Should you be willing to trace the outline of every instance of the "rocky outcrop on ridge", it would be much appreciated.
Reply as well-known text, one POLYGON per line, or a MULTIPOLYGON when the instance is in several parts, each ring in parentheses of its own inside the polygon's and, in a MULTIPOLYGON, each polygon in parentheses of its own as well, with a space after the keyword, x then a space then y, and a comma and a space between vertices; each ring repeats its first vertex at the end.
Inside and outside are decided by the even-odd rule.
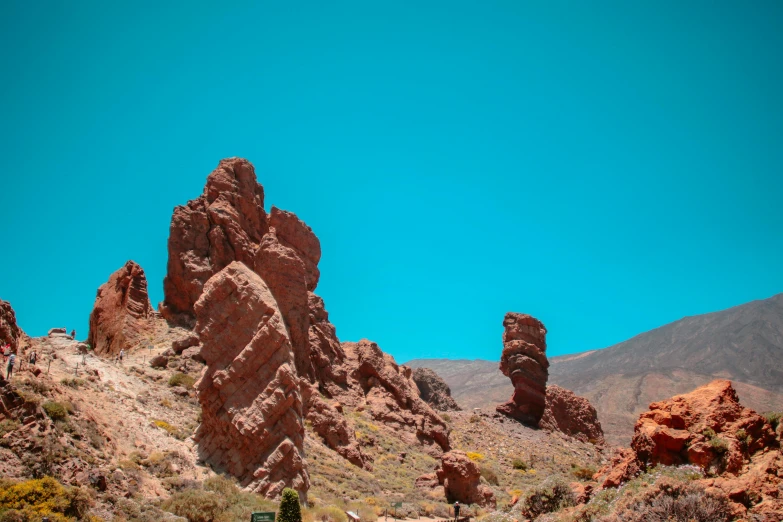
POLYGON ((306 497, 309 481, 303 450, 304 426, 303 403, 294 361, 293 347, 281 312, 271 291, 262 278, 241 262, 233 262, 209 280, 194 307, 197 319, 196 330, 202 343, 201 354, 207 365, 196 386, 202 410, 202 421, 195 435, 201 459, 238 478, 243 486, 270 498, 277 498, 285 487, 291 487, 306 497))
POLYGON ((434 456, 450 449, 448 426, 419 396, 418 390, 412 378, 412 371, 409 367, 397 365, 392 356, 383 352, 376 343, 366 340, 357 343, 347 342, 342 344, 347 358, 348 365, 352 370, 350 377, 359 386, 351 388, 355 396, 360 401, 359 405, 367 410, 374 419, 396 431, 411 444, 422 443, 434 456))
POLYGON ((23 333, 17 324, 14 310, 8 302, 0 300, 0 347, 5 346, 6 344, 10 345, 12 351, 17 352, 20 339, 23 333))
POLYGON ((459 411, 461 409, 451 395, 451 391, 445 381, 431 369, 427 368, 417 368, 413 370, 412 377, 418 388, 421 398, 434 409, 440 411, 459 411))
POLYGON ((600 445, 604 444, 604 435, 595 409, 588 400, 556 385, 548 385, 546 389, 546 408, 539 424, 541 428, 553 431, 558 431, 584 442, 590 442, 600 445))
POLYGON ((734 516, 743 516, 748 511, 756 515, 783 514, 783 457, 780 450, 781 436, 758 413, 742 406, 730 381, 716 380, 689 393, 651 404, 649 410, 641 415, 635 426, 631 449, 620 452, 609 465, 600 470, 596 475, 604 487, 617 487, 651 465, 662 464, 670 465, 689 464, 699 467, 712 477, 701 481, 707 488, 727 495, 733 502, 734 516))
POLYGON ((546 356, 546 329, 540 321, 529 315, 510 312, 504 317, 503 350, 500 363, 500 371, 511 380, 514 386, 514 393, 511 400, 504 404, 497 406, 497 411, 529 425, 537 426, 544 413, 546 402, 546 390, 549 363, 546 356))
POLYGON ((123 267, 111 275, 108 282, 102 285, 98 290, 93 310, 90 316, 89 325, 88 343, 94 349, 96 354, 112 356, 117 355, 122 350, 127 350, 144 340, 144 338, 155 330, 154 320, 156 315, 150 303, 147 288, 147 281, 143 269, 133 261, 128 261, 123 267))
POLYGON ((420 476, 416 481, 416 486, 421 489, 429 489, 433 490, 442 487, 446 497, 450 503, 457 501, 464 504, 477 504, 481 506, 494 509, 496 505, 495 495, 489 487, 480 483, 481 474, 478 465, 469 458, 465 452, 457 450, 453 450, 442 455, 440 467, 436 472, 420 476))

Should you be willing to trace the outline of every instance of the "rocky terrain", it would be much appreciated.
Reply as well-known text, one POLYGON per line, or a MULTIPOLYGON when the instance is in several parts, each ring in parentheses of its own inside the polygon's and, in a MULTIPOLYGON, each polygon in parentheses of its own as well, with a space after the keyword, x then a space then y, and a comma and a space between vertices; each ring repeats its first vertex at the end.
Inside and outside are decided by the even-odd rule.
POLYGON ((546 328, 530 315, 509 312, 503 320, 501 365, 506 391, 498 406, 460 411, 446 383, 433 372, 398 364, 373 341, 341 342, 317 290, 321 244, 312 230, 291 212, 264 208, 264 192, 249 161, 230 157, 209 175, 202 196, 174 210, 171 223, 168 270, 159 314, 150 306, 144 269, 130 260, 98 288, 87 343, 80 343, 58 327, 42 338, 29 338, 18 328, 12 306, 0 301, 0 340, 11 344, 19 359, 12 381, 0 380, 0 521, 38 522, 44 515, 55 521, 228 522, 247 519, 249 512, 274 510, 284 488, 294 488, 305 505, 305 521, 344 522, 347 509, 372 522, 393 505, 395 517, 449 517, 451 501, 466 504, 464 514, 488 519, 593 520, 592 514, 610 515, 622 506, 637 514, 626 484, 653 484, 651 506, 674 495, 651 474, 655 466, 698 466, 698 477, 686 483, 681 476, 696 472, 676 468, 677 486, 695 498, 713 500, 710 513, 768 516, 780 508, 780 428, 774 432, 772 416, 765 419, 741 406, 732 385, 722 382, 655 405, 638 420, 632 447, 607 457, 599 415, 587 399, 547 381, 546 328))
MULTIPOLYGON (((608 442, 617 445, 630 444, 635 420, 647 407, 649 403, 692 390, 717 378, 731 379, 743 403, 760 412, 783 410, 783 381, 779 361, 783 359, 783 294, 764 300, 756 301, 719 312, 686 318, 635 337, 613 347, 550 359, 549 381, 588 399, 596 409, 608 442)), ((464 408, 489 407, 505 400, 509 393, 508 379, 499 371, 497 362, 481 360, 430 360, 409 360, 409 366, 431 368, 447 382, 457 403, 464 408)))

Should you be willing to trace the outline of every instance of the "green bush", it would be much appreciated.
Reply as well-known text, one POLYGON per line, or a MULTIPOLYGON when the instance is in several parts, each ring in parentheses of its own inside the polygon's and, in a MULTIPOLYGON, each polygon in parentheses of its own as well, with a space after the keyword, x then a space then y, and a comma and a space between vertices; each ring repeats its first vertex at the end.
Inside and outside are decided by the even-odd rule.
POLYGON ((567 507, 576 505, 576 500, 570 486, 560 477, 554 476, 548 478, 532 490, 521 503, 521 509, 524 515, 534 519, 542 514, 555 512, 567 507))
POLYGON ((52 401, 46 401, 42 406, 44 411, 52 420, 56 421, 60 420, 64 421, 68 419, 68 410, 67 406, 63 403, 52 401))
POLYGON ((46 477, 41 479, 29 480, 21 482, 5 481, 0 485, 0 520, 27 522, 40 520, 44 516, 48 517, 51 522, 69 522, 77 518, 84 517, 92 504, 92 500, 87 491, 80 488, 65 487, 51 477, 46 477))
POLYGON ((772 427, 774 431, 777 427, 783 419, 783 412, 767 412, 763 414, 763 416, 768 424, 769 423, 772 427))
POLYGON ((279 509, 278 522, 301 522, 302 518, 301 510, 298 493, 294 490, 290 488, 285 488, 282 494, 282 498, 279 509))
POLYGON ((343 510, 333 505, 327 506, 320 506, 310 510, 310 514, 314 522, 347 522, 347 516, 343 510))
POLYGON ((13 431, 20 427, 19 421, 12 419, 5 419, 0 422, 0 437, 1 439, 4 435, 13 431))
POLYGON ((709 440, 709 444, 712 450, 716 453, 720 455, 724 454, 728 449, 728 442, 724 439, 717 436, 709 440))
POLYGON ((572 468, 572 473, 577 479, 582 480, 591 480, 596 471, 595 467, 585 467, 573 465, 572 468))
POLYGON ((215 492, 196 489, 191 489, 176 493, 163 503, 161 507, 165 510, 185 518, 190 522, 213 522, 221 520, 223 514, 228 507, 228 500, 223 496, 215 492))
POLYGON ((519 458, 515 458, 514 460, 513 458, 512 465, 513 469, 517 470, 521 470, 525 471, 525 470, 529 469, 530 466, 523 460, 519 458))
POLYGON ((179 386, 188 389, 192 388, 193 384, 195 383, 195 379, 189 375, 181 373, 176 373, 169 378, 168 385, 172 387, 179 386))

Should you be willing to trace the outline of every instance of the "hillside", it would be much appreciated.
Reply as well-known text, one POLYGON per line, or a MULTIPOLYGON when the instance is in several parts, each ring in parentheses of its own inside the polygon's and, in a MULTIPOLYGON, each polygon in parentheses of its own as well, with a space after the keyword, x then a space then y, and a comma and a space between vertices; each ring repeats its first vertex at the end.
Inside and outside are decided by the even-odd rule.
MULTIPOLYGON (((733 381, 744 404, 758 411, 779 410, 783 407, 783 308, 783 293, 768 299, 756 301, 718 312, 684 318, 605 349, 551 358, 550 381, 589 399, 597 409, 608 441, 615 444, 628 444, 636 417, 652 402, 677 394, 687 392, 716 378, 725 378, 733 381)), ((498 370, 496 362, 479 360, 422 360, 406 363, 413 367, 430 367, 444 378, 458 403, 465 408, 486 407, 507 400, 513 389, 498 370)))

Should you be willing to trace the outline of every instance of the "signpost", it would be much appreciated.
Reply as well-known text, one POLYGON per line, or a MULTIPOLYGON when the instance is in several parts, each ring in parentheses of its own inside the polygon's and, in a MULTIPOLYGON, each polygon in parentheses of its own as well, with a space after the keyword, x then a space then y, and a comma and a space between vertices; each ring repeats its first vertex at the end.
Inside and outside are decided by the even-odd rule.
POLYGON ((275 512, 253 512, 251 515, 251 522, 275 522, 275 512))

